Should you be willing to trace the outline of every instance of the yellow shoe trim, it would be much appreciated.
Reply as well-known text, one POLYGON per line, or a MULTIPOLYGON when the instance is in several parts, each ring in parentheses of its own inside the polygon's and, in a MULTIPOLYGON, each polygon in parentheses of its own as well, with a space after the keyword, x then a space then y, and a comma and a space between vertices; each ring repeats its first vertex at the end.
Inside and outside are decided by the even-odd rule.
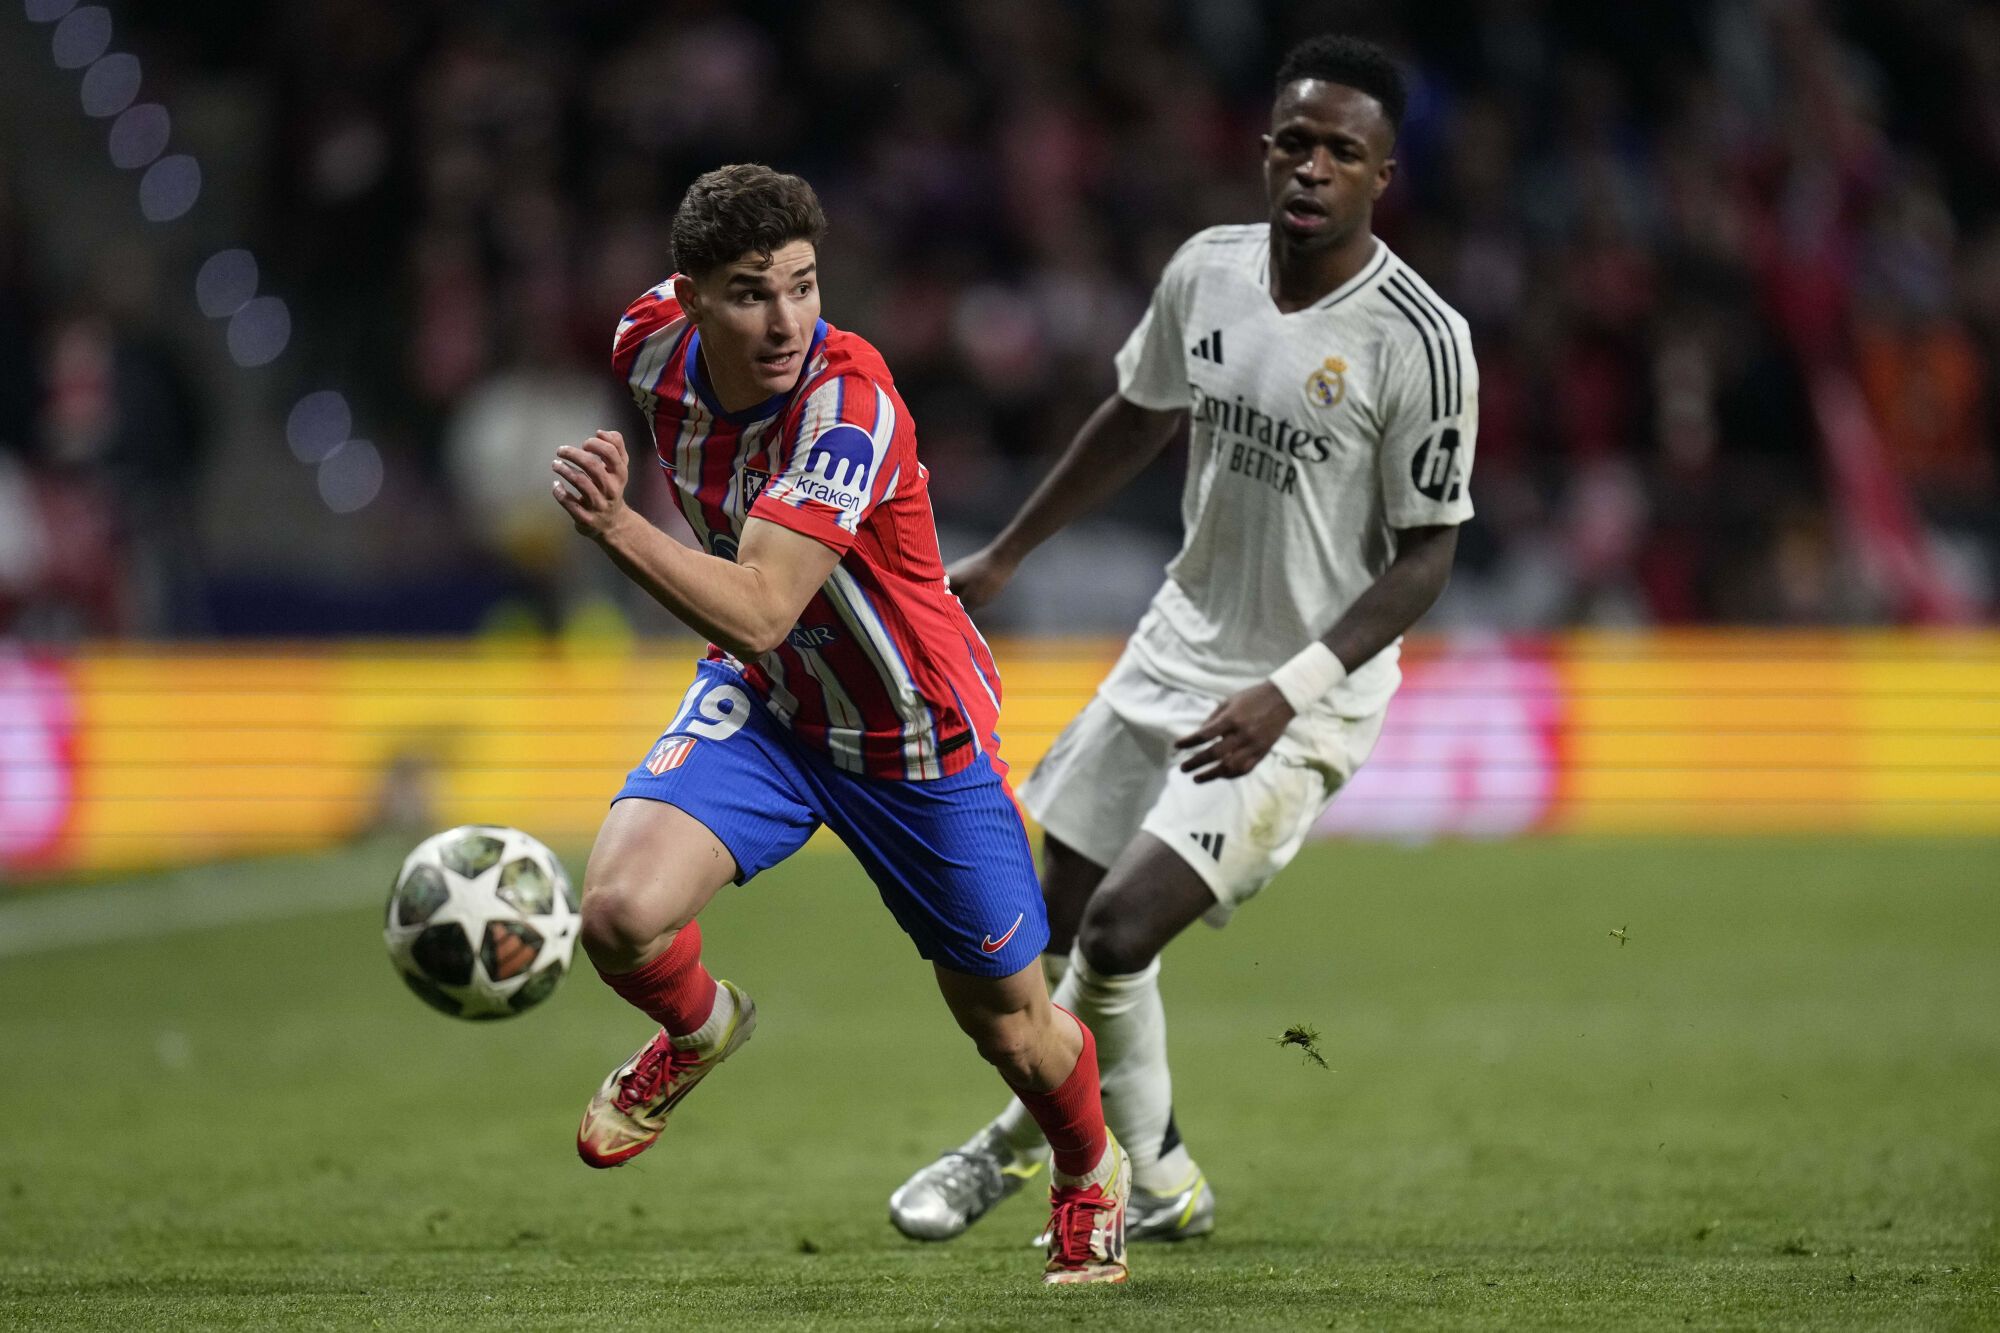
POLYGON ((1189 1193, 1188 1203, 1176 1220, 1176 1228, 1185 1227, 1191 1220, 1201 1198, 1207 1188, 1205 1176, 1198 1173, 1196 1181, 1189 1193))

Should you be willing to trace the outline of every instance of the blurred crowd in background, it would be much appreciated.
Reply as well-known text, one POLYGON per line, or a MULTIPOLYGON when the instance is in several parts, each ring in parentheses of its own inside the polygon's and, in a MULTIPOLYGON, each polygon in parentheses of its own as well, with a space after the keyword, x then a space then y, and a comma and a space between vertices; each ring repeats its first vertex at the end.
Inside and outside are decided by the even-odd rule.
MULTIPOLYGON (((1114 382, 1111 361, 1170 252, 1198 227, 1263 218, 1258 159, 1276 61, 1291 41, 1332 28, 1379 39, 1406 65, 1412 101, 1376 230, 1471 321, 1483 381, 1472 522, 1437 625, 1529 630, 1566 624, 1990 622, 2000 575, 2000 9, 1964 0, 1829 4, 1790 0, 1617 4, 1484 0, 1412 5, 1226 0, 827 0, 445 3, 440 0, 299 0, 283 5, 109 0, 121 45, 147 60, 146 95, 214 130, 201 148, 205 194, 291 312, 284 356, 250 370, 216 354, 217 329, 191 298, 203 251, 132 218, 59 261, 73 218, 49 203, 118 168, 17 137, 0 163, 0 627, 32 636, 662 627, 546 498, 551 448, 605 423, 644 432, 606 363, 622 307, 668 272, 670 208, 695 174, 726 161, 765 160, 812 180, 832 220, 822 253, 826 316, 882 349, 914 414, 948 553, 993 532, 1114 382), (336 513, 286 455, 287 414, 303 393, 337 388, 380 458, 380 486, 336 513)), ((1057 544, 995 616, 1002 628, 1121 628, 1134 618, 1176 543, 1179 464, 1170 457, 1104 515, 1057 544)), ((4 41, 45 45, 50 29, 14 18, 4 41)), ((53 77, 4 95, 18 108, 65 86, 53 77)), ((637 499, 667 522, 656 477, 637 499)))

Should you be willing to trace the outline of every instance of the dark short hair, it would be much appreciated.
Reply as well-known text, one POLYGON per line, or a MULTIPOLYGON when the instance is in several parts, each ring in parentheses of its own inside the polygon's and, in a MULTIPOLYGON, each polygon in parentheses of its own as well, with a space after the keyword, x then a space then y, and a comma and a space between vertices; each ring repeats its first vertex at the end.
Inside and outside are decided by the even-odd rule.
POLYGON ((1307 39, 1292 47, 1279 66, 1274 90, 1279 93, 1296 81, 1309 79, 1338 84, 1363 92, 1379 103, 1393 131, 1400 131, 1406 104, 1406 89, 1400 69, 1379 45, 1356 38, 1327 34, 1307 39))
POLYGON ((671 244, 676 268, 694 277, 711 273, 750 252, 768 257, 791 241, 806 240, 817 246, 825 230, 825 217, 814 190, 805 180, 759 164, 736 164, 715 169, 697 178, 683 197, 671 223, 671 244))

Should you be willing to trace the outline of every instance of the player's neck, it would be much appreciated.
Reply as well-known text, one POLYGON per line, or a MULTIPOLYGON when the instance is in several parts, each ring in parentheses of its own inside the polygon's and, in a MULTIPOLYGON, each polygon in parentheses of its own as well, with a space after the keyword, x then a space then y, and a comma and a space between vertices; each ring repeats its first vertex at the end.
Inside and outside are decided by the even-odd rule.
POLYGON ((697 367, 716 403, 728 414, 734 415, 751 411, 770 401, 775 395, 752 377, 746 375, 741 382, 733 382, 726 376, 717 377, 705 343, 697 346, 696 353, 697 367))
POLYGON ((1369 227, 1358 227, 1354 235, 1335 247, 1311 252, 1299 248, 1281 227, 1273 225, 1271 246, 1270 295, 1282 313, 1288 314, 1313 305, 1357 276, 1374 253, 1376 241, 1369 227))

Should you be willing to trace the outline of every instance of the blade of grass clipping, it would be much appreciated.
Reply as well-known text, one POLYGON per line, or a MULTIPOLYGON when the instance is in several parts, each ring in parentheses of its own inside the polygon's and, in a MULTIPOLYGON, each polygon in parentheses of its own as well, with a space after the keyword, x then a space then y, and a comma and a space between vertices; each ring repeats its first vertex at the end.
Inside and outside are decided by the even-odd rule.
POLYGON ((1297 1046, 1306 1059, 1324 1070, 1329 1068, 1317 1045, 1319 1036, 1317 1030, 1307 1025, 1299 1024, 1288 1028, 1276 1041, 1281 1046, 1297 1046))

